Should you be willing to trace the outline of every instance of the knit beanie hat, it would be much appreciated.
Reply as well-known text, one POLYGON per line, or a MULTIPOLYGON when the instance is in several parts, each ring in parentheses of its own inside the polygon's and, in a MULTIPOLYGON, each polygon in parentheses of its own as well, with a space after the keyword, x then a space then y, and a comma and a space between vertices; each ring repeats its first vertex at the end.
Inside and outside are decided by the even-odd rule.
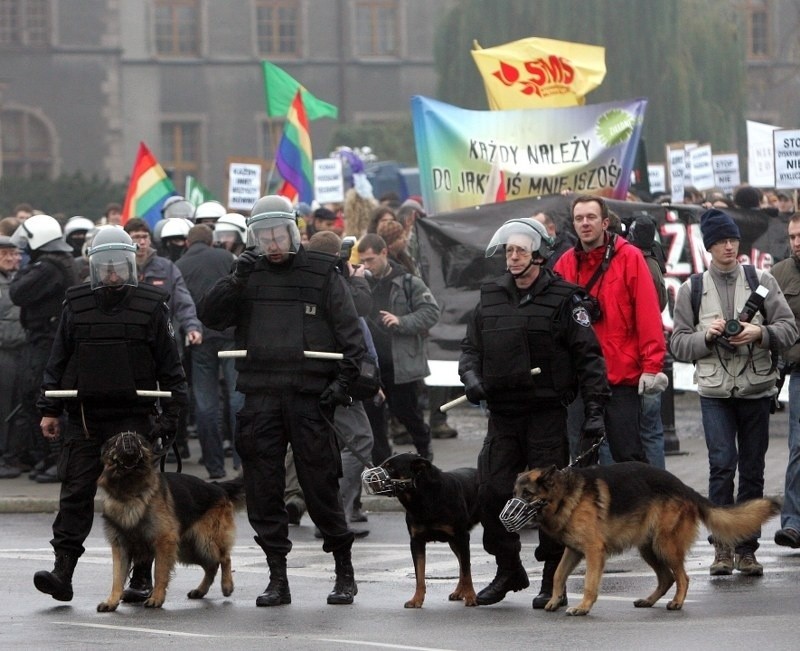
POLYGON ((377 234, 384 239, 387 247, 402 237, 404 230, 403 226, 398 221, 389 221, 379 226, 377 234))
POLYGON ((741 239, 740 231, 737 225, 729 215, 718 209, 712 208, 705 212, 701 217, 700 224, 703 241, 706 250, 709 250, 712 245, 721 240, 726 239, 741 239))

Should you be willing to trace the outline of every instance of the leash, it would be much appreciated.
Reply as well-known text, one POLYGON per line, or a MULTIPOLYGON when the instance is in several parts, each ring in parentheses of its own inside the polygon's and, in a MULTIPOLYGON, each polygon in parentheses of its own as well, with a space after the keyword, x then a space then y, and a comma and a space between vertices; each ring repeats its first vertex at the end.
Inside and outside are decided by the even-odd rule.
POLYGON ((323 410, 320 408, 320 412, 324 421, 331 427, 340 443, 344 445, 363 466, 368 469, 373 467, 374 465, 371 461, 366 459, 361 453, 357 451, 344 434, 329 420, 327 418, 323 410))
POLYGON ((577 466, 578 463, 596 451, 602 444, 606 440, 606 436, 605 431, 595 442, 590 448, 582 453, 578 456, 563 469, 560 471, 562 472, 573 467, 577 466))

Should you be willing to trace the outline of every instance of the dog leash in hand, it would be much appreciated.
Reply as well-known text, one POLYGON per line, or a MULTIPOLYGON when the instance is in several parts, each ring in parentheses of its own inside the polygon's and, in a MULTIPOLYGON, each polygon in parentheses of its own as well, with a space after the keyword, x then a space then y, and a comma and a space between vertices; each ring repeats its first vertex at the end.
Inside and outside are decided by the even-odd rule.
POLYGON ((605 432, 598 438, 593 445, 578 456, 570 463, 564 468, 567 469, 577 466, 578 463, 596 451, 602 444, 606 440, 606 436, 605 432))
POLYGON ((323 410, 320 411, 324 421, 332 428, 337 438, 353 455, 365 468, 369 469, 374 467, 373 463, 365 458, 361 453, 357 451, 344 434, 329 420, 327 418, 323 410))

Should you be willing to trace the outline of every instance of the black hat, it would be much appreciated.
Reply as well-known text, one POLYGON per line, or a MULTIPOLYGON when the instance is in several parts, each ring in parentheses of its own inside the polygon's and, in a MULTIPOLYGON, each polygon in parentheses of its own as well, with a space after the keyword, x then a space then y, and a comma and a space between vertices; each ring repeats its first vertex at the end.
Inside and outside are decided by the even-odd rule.
POLYGON ((760 206, 763 195, 759 189, 752 186, 743 186, 736 191, 733 198, 735 206, 748 209, 760 208, 760 206))
POLYGON ((701 217, 700 223, 704 246, 708 250, 717 242, 724 239, 741 239, 741 234, 739 228, 732 218, 724 212, 718 209, 712 208, 705 212, 701 217))
POLYGON ((320 207, 314 211, 313 216, 315 220, 332 221, 336 221, 336 215, 333 211, 329 209, 324 207, 320 207))

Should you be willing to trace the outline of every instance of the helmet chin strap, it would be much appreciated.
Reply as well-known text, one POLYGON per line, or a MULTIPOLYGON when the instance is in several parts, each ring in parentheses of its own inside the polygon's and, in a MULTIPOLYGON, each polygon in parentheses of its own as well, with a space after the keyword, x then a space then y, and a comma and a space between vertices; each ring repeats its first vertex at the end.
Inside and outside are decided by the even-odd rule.
POLYGON ((514 279, 517 279, 524 275, 532 266, 540 266, 544 264, 545 260, 540 257, 532 258, 528 265, 520 272, 515 274, 508 269, 507 270, 514 279))

